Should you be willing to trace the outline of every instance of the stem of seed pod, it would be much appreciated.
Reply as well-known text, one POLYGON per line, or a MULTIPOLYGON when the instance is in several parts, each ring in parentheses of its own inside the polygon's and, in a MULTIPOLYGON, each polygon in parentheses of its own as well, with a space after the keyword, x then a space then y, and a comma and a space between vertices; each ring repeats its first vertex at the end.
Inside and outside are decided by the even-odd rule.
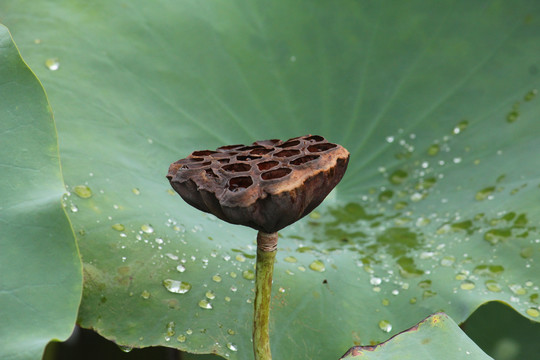
POLYGON ((278 236, 277 232, 273 233, 265 233, 259 231, 257 237, 256 284, 255 282, 256 289, 254 305, 253 343, 255 360, 272 360, 271 355, 269 333, 269 319, 271 296, 272 281, 274 262, 277 249, 277 242, 278 236))

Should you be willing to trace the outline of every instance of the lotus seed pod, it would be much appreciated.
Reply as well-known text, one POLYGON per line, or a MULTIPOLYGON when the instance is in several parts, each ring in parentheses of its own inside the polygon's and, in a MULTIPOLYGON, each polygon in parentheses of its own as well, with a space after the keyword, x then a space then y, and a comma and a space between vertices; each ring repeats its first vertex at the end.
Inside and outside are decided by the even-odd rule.
POLYGON ((171 164, 167 176, 174 190, 189 204, 202 211, 210 213, 229 223, 244 225, 266 233, 274 233, 302 218, 318 206, 343 177, 348 164, 349 152, 341 146, 329 142, 320 136, 306 135, 285 141, 275 140, 258 141, 249 146, 239 145, 222 146, 214 151, 209 150, 195 151, 187 157, 171 164))

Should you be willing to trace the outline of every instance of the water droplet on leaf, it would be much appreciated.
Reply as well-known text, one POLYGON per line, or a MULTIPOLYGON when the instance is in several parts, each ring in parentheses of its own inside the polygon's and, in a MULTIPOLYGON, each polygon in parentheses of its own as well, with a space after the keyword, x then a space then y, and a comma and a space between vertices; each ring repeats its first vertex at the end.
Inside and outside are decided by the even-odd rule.
POLYGON ((211 309, 213 308, 211 304, 205 299, 203 299, 199 301, 198 306, 203 309, 211 309))
POLYGON ((538 91, 537 89, 532 89, 524 96, 524 100, 526 101, 530 101, 537 95, 538 91))
POLYGON ((171 337, 175 334, 175 322, 171 321, 166 326, 166 336, 170 338, 171 337))
POLYGON ((125 226, 123 224, 117 223, 113 225, 112 224, 111 228, 117 231, 123 231, 125 230, 125 226))
POLYGON ((440 146, 437 144, 433 144, 428 148, 427 152, 429 156, 434 156, 438 154, 440 150, 440 146))
POLYGON ((314 260, 309 266, 310 269, 314 271, 320 272, 324 272, 325 270, 325 266, 323 262, 319 260, 314 260))
POLYGON ((56 58, 50 58, 45 61, 45 65, 49 70, 54 71, 58 70, 60 65, 59 60, 56 58))
POLYGON ((471 290, 475 288, 475 284, 474 282, 469 280, 465 280, 460 284, 460 288, 463 290, 471 290))
POLYGON ((381 320, 378 325, 380 329, 384 332, 388 333, 392 330, 392 326, 390 322, 386 320, 381 320))
POLYGON ((92 196, 92 192, 90 188, 88 186, 84 185, 78 185, 74 187, 73 192, 78 196, 85 199, 89 198, 92 196))
POLYGON ((398 185, 404 182, 404 180, 408 177, 408 173, 403 170, 399 169, 395 171, 390 175, 389 180, 392 184, 397 185, 398 185))
POLYGON ((133 347, 125 345, 118 345, 119 349, 124 352, 127 353, 132 351, 133 349, 133 347))
POLYGON ((163 279, 163 286, 169 291, 173 293, 184 294, 190 291, 191 287, 193 287, 189 283, 176 280, 169 279, 165 279, 164 281, 163 279))
POLYGON ((475 198, 476 200, 481 201, 486 199, 495 191, 495 187, 493 186, 489 186, 491 187, 487 187, 481 190, 476 193, 475 198))
POLYGON ((141 230, 145 233, 150 234, 154 232, 154 228, 149 224, 144 224, 141 226, 141 230))
POLYGON ((243 271, 242 275, 244 279, 251 280, 255 279, 255 274, 253 270, 247 270, 243 271))
POLYGON ((494 280, 487 280, 485 283, 486 288, 490 291, 493 292, 498 292, 502 291, 500 284, 499 284, 494 280))
POLYGON ((538 317, 540 316, 540 312, 538 308, 535 308, 531 307, 533 308, 528 308, 526 311, 527 314, 532 317, 538 317))

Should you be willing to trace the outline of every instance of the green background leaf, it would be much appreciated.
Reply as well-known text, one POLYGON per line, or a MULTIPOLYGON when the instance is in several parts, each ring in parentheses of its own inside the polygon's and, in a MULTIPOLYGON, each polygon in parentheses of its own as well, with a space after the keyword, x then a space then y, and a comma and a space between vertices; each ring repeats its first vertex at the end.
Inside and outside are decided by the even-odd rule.
POLYGON ((386 342, 374 347, 369 346, 365 347, 356 347, 349 350, 341 359, 435 359, 439 360, 450 359, 491 359, 471 340, 467 337, 455 322, 444 313, 438 313, 427 318, 414 327, 399 334, 386 342))
POLYGON ((271 4, 242 1, 122 2, 118 1, 78 2, 60 0, 37 4, 18 0, 0 4, 1 19, 11 27, 24 53, 46 86, 57 118, 64 175, 71 190, 91 188, 91 196, 80 191, 66 201, 78 237, 85 269, 85 288, 78 321, 111 339, 133 346, 167 345, 193 352, 215 352, 233 359, 249 359, 253 290, 254 231, 222 223, 189 207, 171 191, 164 176, 170 163, 195 150, 274 137, 283 139, 308 133, 321 134, 351 150, 350 169, 337 189, 316 213, 282 232, 274 280, 272 339, 274 357, 336 358, 354 344, 377 344, 439 309, 461 323, 482 303, 492 300, 504 301, 531 319, 538 320, 539 200, 540 171, 533 156, 538 152, 539 75, 538 4, 534 1, 483 1, 470 3, 412 1, 376 3, 347 1, 340 4, 278 1, 271 4), (170 293, 162 284, 167 279, 187 282, 193 287, 185 294, 170 293), (316 260, 325 265, 322 273, 309 268, 316 260), (199 307, 201 299, 212 303, 212 310, 199 307), (45 64, 50 65, 58 61, 60 67, 52 72, 45 64))
POLYGON ((60 169, 56 133, 48 102, 41 84, 23 61, 7 29, 0 24, 0 169, 2 175, 0 179, 0 250, 0 308, 2 313, 0 331, 0 359, 40 359, 45 346, 51 338, 66 339, 71 332, 75 322, 82 289, 81 265, 72 230, 61 205, 61 198, 64 191, 60 169))
POLYGON ((473 313, 461 327, 469 337, 489 355, 498 360, 535 359, 540 352, 540 344, 538 340, 540 337, 540 324, 521 316, 510 307, 498 302, 491 302, 482 306, 473 313))

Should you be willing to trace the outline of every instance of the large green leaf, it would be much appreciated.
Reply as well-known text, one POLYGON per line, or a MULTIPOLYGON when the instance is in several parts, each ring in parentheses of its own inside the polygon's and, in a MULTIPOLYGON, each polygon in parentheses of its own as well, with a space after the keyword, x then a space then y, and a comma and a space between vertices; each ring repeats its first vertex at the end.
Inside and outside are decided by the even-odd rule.
POLYGON ((374 346, 360 346, 351 348, 341 359, 368 359, 372 360, 379 359, 430 359, 443 360, 447 359, 451 360, 456 359, 478 359, 486 360, 491 358, 484 353, 474 342, 467 337, 455 322, 444 313, 439 313, 431 316, 422 321, 418 324, 384 343, 374 346))
POLYGON ((533 0, 460 2, 448 1, 327 2, 171 1, 58 1, 38 2, 6 0, 0 6, 0 12, 48 90, 58 123, 65 178, 74 194, 67 202, 77 234, 85 267, 85 287, 79 321, 109 338, 130 346, 167 345, 194 352, 215 352, 234 359, 251 359, 252 272, 255 234, 251 230, 226 224, 191 208, 171 191, 164 176, 169 164, 194 150, 275 137, 284 138, 310 133, 321 134, 351 150, 351 165, 341 185, 316 213, 282 232, 274 282, 275 294, 271 317, 273 351, 276 358, 337 358, 353 344, 375 344, 442 309, 458 323, 464 320, 481 304, 492 299, 506 302, 525 316, 538 321, 539 249, 539 169, 537 165, 540 103, 536 91, 540 84, 539 3, 533 0), (167 280, 188 282, 192 288, 185 294, 169 292, 163 284, 176 284, 167 280))
POLYGON ((65 191, 60 171, 56 132, 49 105, 41 84, 23 61, 7 29, 0 24, 0 199, 0 312, 1 316, 0 335, 0 359, 40 359, 46 344, 53 338, 64 339, 69 336, 75 323, 82 287, 81 265, 72 230, 61 205, 61 197, 65 191))

